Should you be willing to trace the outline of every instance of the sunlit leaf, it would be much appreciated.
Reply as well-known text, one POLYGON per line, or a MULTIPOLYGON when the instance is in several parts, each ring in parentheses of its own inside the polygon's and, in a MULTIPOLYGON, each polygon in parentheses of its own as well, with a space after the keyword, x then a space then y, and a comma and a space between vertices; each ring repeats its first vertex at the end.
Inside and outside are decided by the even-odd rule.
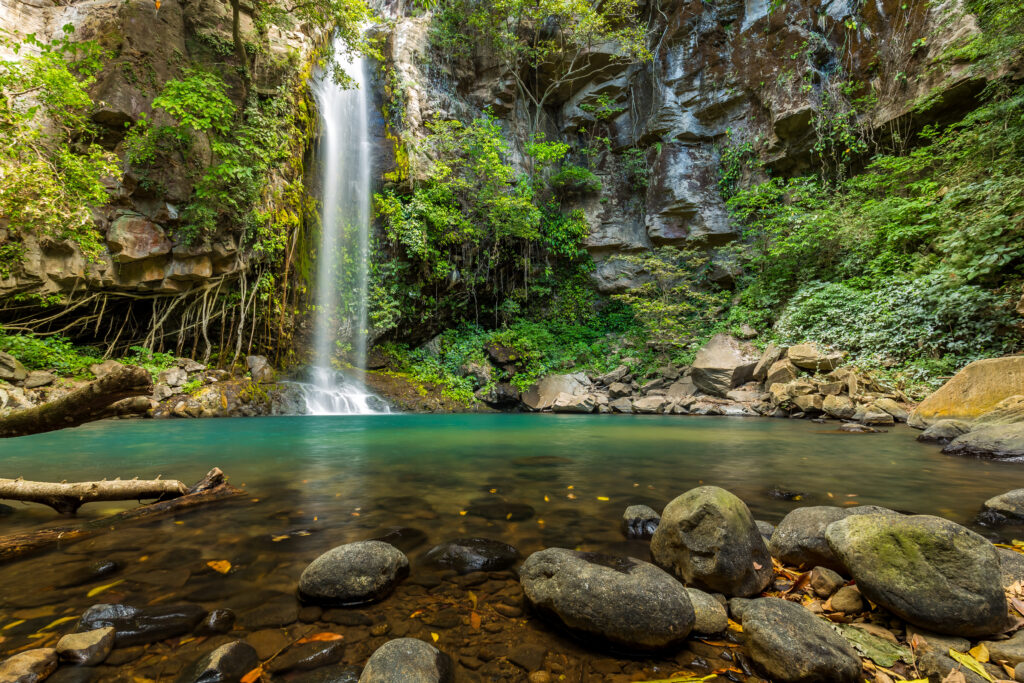
POLYGON ((299 639, 295 644, 301 644, 313 642, 330 642, 340 640, 344 638, 343 635, 331 632, 321 632, 299 639))
POLYGON ((115 581, 111 583, 96 587, 89 591, 86 595, 86 597, 93 597, 107 590, 124 582, 126 580, 122 578, 115 581))
POLYGON ((958 652, 950 648, 948 655, 970 670, 988 681, 994 681, 983 667, 972 655, 958 652))
POLYGON ((224 560, 211 560, 206 563, 208 567, 221 574, 227 574, 232 568, 231 562, 224 560))

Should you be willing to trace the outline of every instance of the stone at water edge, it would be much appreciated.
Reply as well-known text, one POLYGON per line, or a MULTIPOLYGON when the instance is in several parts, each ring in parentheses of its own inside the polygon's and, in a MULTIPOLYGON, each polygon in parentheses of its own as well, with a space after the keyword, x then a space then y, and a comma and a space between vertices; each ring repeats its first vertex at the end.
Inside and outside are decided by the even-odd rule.
POLYGON ((1011 356, 1002 358, 984 359, 970 363, 917 406, 910 420, 911 426, 923 428, 939 420, 948 419, 974 420, 994 408, 1003 400, 1020 393, 1020 387, 1024 386, 1024 356, 1011 356))
POLYGON ((115 631, 114 627, 106 627, 90 631, 67 634, 60 638, 56 645, 56 650, 61 660, 71 662, 80 666, 93 666, 102 663, 109 654, 114 645, 115 631))
POLYGON ((193 631, 206 614, 206 610, 195 604, 137 607, 124 604, 98 604, 90 607, 84 612, 78 623, 76 631, 83 632, 111 626, 115 628, 115 646, 122 647, 147 644, 174 637, 188 634, 193 631))
POLYGON ((799 604, 776 598, 760 598, 742 603, 742 624, 748 651, 758 667, 771 680, 780 683, 817 683, 824 680, 833 683, 855 683, 859 681, 862 667, 860 658, 847 640, 837 633, 824 621, 799 604))
POLYGON ((359 683, 451 683, 454 679, 451 661, 448 656, 426 642, 412 638, 400 638, 386 643, 377 649, 369 659, 359 679, 359 683))
POLYGON ((465 574, 476 571, 500 571, 511 567, 519 559, 519 553, 515 547, 499 541, 485 538, 463 538, 443 543, 430 549, 424 556, 424 562, 434 566, 454 570, 460 574, 465 574))
POLYGON ((660 522, 660 515, 651 507, 644 505, 629 505, 624 512, 622 520, 622 531, 627 538, 647 540, 652 537, 660 522))
POLYGON ((954 455, 959 455, 1001 459, 1006 458, 1024 457, 1024 422, 1007 425, 994 425, 975 428, 970 432, 956 438, 943 448, 943 453, 954 455))
POLYGON ((994 546, 981 536, 958 524, 933 516, 854 515, 832 523, 826 528, 826 539, 838 558, 848 569, 862 595, 908 622, 936 632, 970 637, 996 634, 1007 626, 1006 599, 1002 589, 999 559, 994 546))
POLYGON ((259 666, 259 659, 255 649, 250 645, 242 641, 234 641, 222 645, 203 657, 190 668, 185 670, 177 679, 177 683, 235 683, 248 673, 259 666))
POLYGON ((57 668, 58 662, 57 651, 53 648, 39 648, 25 651, 14 655, 0 662, 0 681, 10 681, 14 683, 35 683, 43 680, 47 677, 57 668))
POLYGON ((693 628, 695 617, 694 610, 686 589, 670 575, 652 564, 629 558, 557 548, 550 548, 531 554, 520 568, 520 580, 526 597, 538 612, 555 618, 568 628, 591 639, 596 638, 633 651, 658 651, 681 644, 693 628))
POLYGON ((728 617, 725 607, 714 597, 698 589, 689 587, 685 589, 687 593, 694 611, 695 617, 693 631, 702 634, 716 634, 725 631, 728 625, 728 617))
POLYGON ((996 527, 1006 525, 1024 525, 1024 489, 1015 489, 993 497, 985 501, 982 506, 982 510, 977 517, 977 522, 985 526, 996 527))
POLYGON ((748 351, 749 345, 743 345, 736 339, 726 334, 715 334, 697 353, 691 369, 691 378, 695 385, 703 391, 713 396, 724 397, 728 391, 750 380, 759 358, 748 351))
POLYGON ((969 433, 972 427, 971 423, 966 421, 949 419, 945 420, 940 420, 927 427, 922 433, 917 436, 917 440, 923 442, 934 442, 944 444, 963 434, 969 433))
POLYGON ((669 503, 662 512, 662 519, 651 541, 651 554, 656 564, 666 569, 688 584, 725 595, 747 597, 761 592, 773 579, 771 557, 747 506, 732 493, 715 486, 702 486, 686 492, 669 503))
POLYGON ((856 409, 852 401, 848 396, 840 395, 826 395, 823 401, 822 408, 825 413, 832 417, 839 419, 850 419, 855 415, 856 409))
POLYGON ((298 588, 299 596, 303 601, 324 606, 342 606, 363 604, 379 600, 387 596, 408 573, 409 563, 406 555, 390 544, 379 541, 361 541, 336 547, 316 558, 301 574, 298 588))
POLYGON ((861 506, 846 508, 831 506, 810 506, 795 509, 788 513, 777 526, 769 543, 770 554, 785 564, 806 567, 821 566, 843 573, 846 569, 830 547, 825 537, 825 531, 829 524, 852 515, 873 514, 899 514, 887 509, 875 506, 861 506))

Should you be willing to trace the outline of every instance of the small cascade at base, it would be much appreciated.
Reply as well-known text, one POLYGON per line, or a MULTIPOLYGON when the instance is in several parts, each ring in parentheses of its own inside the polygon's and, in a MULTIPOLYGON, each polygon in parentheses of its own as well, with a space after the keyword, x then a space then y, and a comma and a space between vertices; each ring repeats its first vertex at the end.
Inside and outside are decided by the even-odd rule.
POLYGON ((297 391, 305 403, 306 415, 362 415, 391 413, 390 408, 385 401, 368 391, 361 382, 354 381, 343 373, 323 368, 315 367, 310 369, 312 376, 310 382, 296 382, 297 391))

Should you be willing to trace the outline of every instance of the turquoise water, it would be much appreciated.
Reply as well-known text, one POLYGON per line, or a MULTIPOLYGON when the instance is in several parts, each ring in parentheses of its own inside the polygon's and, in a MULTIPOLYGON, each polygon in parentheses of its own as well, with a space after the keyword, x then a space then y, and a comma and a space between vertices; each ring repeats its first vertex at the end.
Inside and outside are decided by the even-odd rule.
MULTIPOLYGON (((648 558, 646 542, 625 540, 620 530, 621 513, 628 504, 645 503, 657 508, 699 483, 720 485, 739 495, 760 519, 775 522, 795 506, 875 504, 969 522, 987 497, 1024 484, 1024 464, 943 457, 938 447, 915 442, 916 431, 901 427, 882 434, 848 434, 806 421, 711 417, 496 415, 401 415, 102 422, 49 434, 0 441, 0 476, 59 481, 157 475, 192 482, 216 465, 248 494, 143 525, 129 525, 0 566, 0 653, 51 645, 88 606, 100 602, 154 605, 192 602, 206 609, 231 608, 240 618, 230 638, 282 638, 282 645, 325 629, 344 636, 344 665, 359 666, 387 639, 406 635, 434 642, 456 662, 456 681, 525 681, 523 652, 546 652, 544 669, 566 672, 568 682, 654 680, 685 672, 703 676, 734 660, 718 646, 692 641, 681 651, 650 659, 624 659, 566 637, 528 612, 514 574, 499 571, 479 578, 442 576, 423 562, 427 549, 449 539, 480 536, 513 544, 524 555, 552 545, 648 558), (404 547, 412 566, 410 576, 385 601, 361 608, 357 620, 313 609, 299 614, 295 594, 299 574, 315 557, 338 544, 379 537, 393 527, 413 528, 402 536, 421 541, 404 547), (68 582, 102 561, 118 563, 115 573, 81 582, 68 582), (772 489, 782 489, 800 500, 773 498, 772 489), (232 567, 225 576, 212 570, 210 562, 232 567)), ((95 681, 172 680, 178 670, 223 640, 185 637, 127 651, 97 671, 95 681)), ((0 517, 5 532, 69 523, 44 506, 13 503, 14 512, 0 517)), ((136 503, 87 503, 79 516, 95 519, 136 503)), ((753 681, 736 672, 715 680, 753 681)))

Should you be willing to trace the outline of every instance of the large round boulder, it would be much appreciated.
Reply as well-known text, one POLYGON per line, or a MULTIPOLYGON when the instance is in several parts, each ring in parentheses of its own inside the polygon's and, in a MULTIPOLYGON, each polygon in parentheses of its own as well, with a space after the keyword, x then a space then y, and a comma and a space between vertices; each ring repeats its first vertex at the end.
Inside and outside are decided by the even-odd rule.
POLYGON ((431 548, 424 557, 425 562, 436 567, 452 569, 461 574, 479 571, 499 571, 511 567, 519 557, 518 551, 512 546, 496 540, 481 538, 465 538, 446 542, 431 548))
POLYGON ((671 576, 654 565, 631 558, 575 551, 561 548, 550 548, 531 554, 520 568, 520 580, 527 598, 537 612, 556 619, 570 629, 590 638, 596 637, 620 647, 640 651, 660 650, 682 643, 694 626, 694 611, 685 588, 671 576))
POLYGON ((742 612, 742 623, 749 653, 757 665, 770 680, 780 683, 818 683, 822 681, 833 683, 853 683, 861 679, 861 661, 853 647, 824 621, 799 604, 776 598, 762 598, 745 602, 742 612))
POLYGON ((759 357, 751 347, 726 334, 717 334, 698 351, 691 370, 691 379, 698 388, 708 394, 724 398, 730 390, 750 380, 759 357))
POLYGON ((335 547, 317 558, 301 573, 298 590, 303 601, 320 605, 358 605, 382 599, 408 574, 409 563, 406 555, 390 544, 380 541, 362 541, 335 547))
POLYGON ((825 531, 829 524, 853 515, 874 514, 899 514, 885 508, 874 506, 863 506, 844 508, 832 506, 809 506, 795 509, 788 513, 776 527, 769 543, 770 554, 785 564, 810 568, 818 565, 843 573, 845 569, 830 547, 825 537, 825 531))
POLYGON ((712 486, 702 486, 686 492, 669 503, 663 511, 660 523, 651 540, 651 554, 655 563, 671 572, 688 584, 714 592, 743 597, 759 594, 773 579, 771 556, 747 506, 738 497, 723 489, 712 486))
POLYGON ((1006 626, 1007 608, 1002 586, 999 557, 994 546, 978 534, 962 526, 938 517, 926 516, 859 515, 845 518, 829 525, 825 533, 829 545, 849 571, 863 596, 913 624, 936 632, 969 637, 994 634, 1006 626))
POLYGON ((387 642, 376 650, 368 661, 359 679, 359 683, 450 683, 453 679, 452 666, 449 657, 428 643, 414 638, 401 638, 387 642))

